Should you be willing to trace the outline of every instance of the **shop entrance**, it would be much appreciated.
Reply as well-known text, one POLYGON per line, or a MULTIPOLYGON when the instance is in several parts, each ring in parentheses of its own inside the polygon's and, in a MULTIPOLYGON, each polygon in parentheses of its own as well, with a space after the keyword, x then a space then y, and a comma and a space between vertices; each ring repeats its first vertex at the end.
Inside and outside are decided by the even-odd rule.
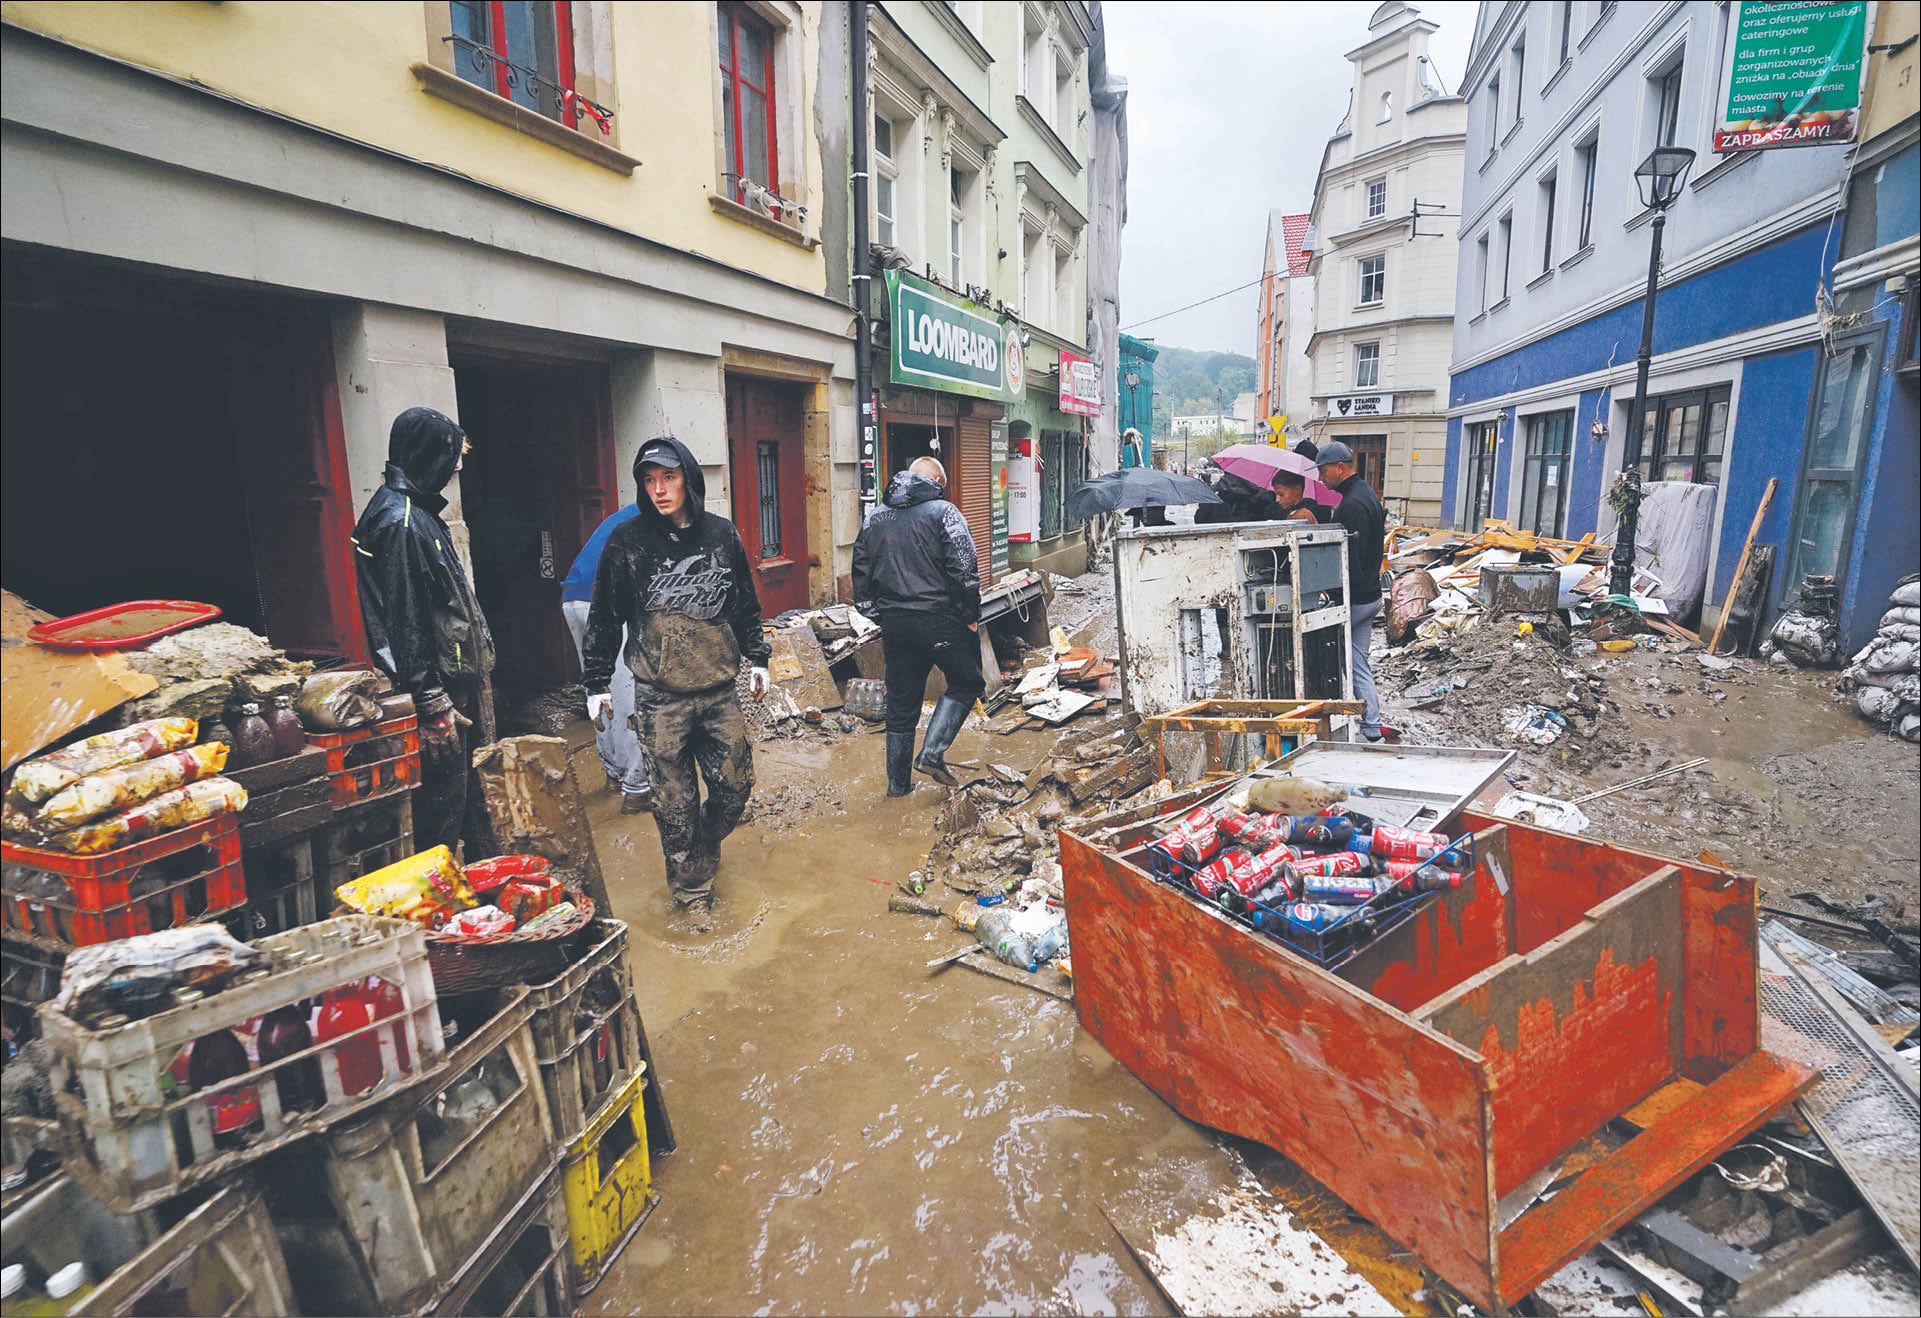
POLYGON ((729 442, 731 513, 752 567, 764 617, 808 607, 810 555, 807 528, 804 409, 810 386, 730 373, 726 381, 727 430, 729 442))
POLYGON ((192 284, 85 260, 8 248, 0 262, 5 289, 0 419, 6 438, 0 512, 8 588, 42 608, 64 615, 132 598, 185 598, 218 605, 226 620, 266 635, 273 644, 301 657, 367 659, 348 544, 354 526, 327 311, 312 303, 192 284))
POLYGON ((469 530, 475 589, 494 636, 497 654, 494 682, 502 707, 518 703, 526 695, 575 681, 579 663, 560 610, 560 584, 589 535, 622 503, 613 454, 610 375, 604 365, 551 364, 460 354, 453 359, 460 422, 473 444, 459 477, 462 513, 469 530))
POLYGON ((882 495, 893 476, 921 457, 933 457, 941 462, 951 482, 955 479, 956 459, 953 427, 918 421, 884 419, 884 475, 882 481, 882 495))

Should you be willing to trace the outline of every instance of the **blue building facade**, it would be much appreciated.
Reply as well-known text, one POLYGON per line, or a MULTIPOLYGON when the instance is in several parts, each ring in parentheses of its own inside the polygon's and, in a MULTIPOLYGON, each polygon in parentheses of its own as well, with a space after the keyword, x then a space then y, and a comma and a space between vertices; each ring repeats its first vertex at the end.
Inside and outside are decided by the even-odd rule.
MULTIPOLYGON (((1846 253, 1851 147, 1820 146, 1716 156, 1710 146, 1732 8, 1709 0, 1662 3, 1483 3, 1462 91, 1470 103, 1443 505, 1454 525, 1468 529, 1493 516, 1548 536, 1613 538, 1615 518, 1604 497, 1626 457, 1653 213, 1642 209, 1632 170, 1656 146, 1688 146, 1698 153, 1682 194, 1668 212, 1646 413, 1639 419, 1643 478, 1704 482, 1717 488, 1705 608, 1718 616, 1769 478, 1780 480, 1756 540, 1779 547, 1769 605, 1778 607, 1804 573, 1834 572, 1850 601, 1914 568, 1852 567, 1888 517, 1915 519, 1915 474, 1900 498, 1879 456, 1902 401, 1885 401, 1897 333, 1853 321, 1834 303, 1836 266, 1846 253)), ((1843 630, 1865 642, 1882 607, 1850 606, 1843 630)), ((1914 558, 1897 544, 1882 555, 1891 566, 1914 558)))

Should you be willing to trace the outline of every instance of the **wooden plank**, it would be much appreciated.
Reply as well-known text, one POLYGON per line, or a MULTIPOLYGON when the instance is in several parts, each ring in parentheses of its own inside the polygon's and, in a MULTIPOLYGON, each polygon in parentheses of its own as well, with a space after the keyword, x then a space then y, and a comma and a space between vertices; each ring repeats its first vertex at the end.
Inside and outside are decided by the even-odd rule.
POLYGON ((1709 654, 1716 653, 1722 639, 1735 595, 1739 587, 1756 538, 1779 484, 1779 477, 1770 477, 1758 504, 1732 578, 1728 595, 1723 601, 1719 619, 1707 649, 1709 654))
POLYGON ((1340 968, 1341 977, 1368 990, 1372 995, 1397 1008, 1410 1012, 1469 976, 1501 961, 1514 951, 1512 901, 1494 877, 1494 867, 1506 876, 1514 873, 1505 828, 1498 825, 1476 835, 1477 869, 1458 889, 1443 892, 1411 921, 1380 937, 1340 968))
POLYGON ((1681 1066, 1683 978, 1681 874, 1670 866, 1592 909, 1587 920, 1524 955, 1512 956, 1414 1015, 1444 1034, 1478 1050, 1486 1065, 1492 1091, 1494 1182, 1497 1195, 1507 1193, 1604 1123, 1665 1083, 1681 1066))
POLYGON ((1563 565, 1571 565, 1576 562, 1586 550, 1594 545, 1595 539, 1595 533, 1589 532, 1578 542, 1564 552, 1562 559, 1563 565))
POLYGON ((157 679, 134 671, 120 652, 67 652, 48 649, 28 640, 25 634, 38 622, 52 620, 53 615, 34 608, 9 591, 0 591, 0 649, 4 649, 5 681, 0 684, 0 767, 8 768, 97 717, 157 688, 157 679))
POLYGON ((1523 1216, 1500 1236, 1499 1303, 1514 1304, 1555 1272, 1643 1211, 1771 1116, 1778 1108, 1809 1090, 1817 1077, 1813 1069, 1756 1051, 1547 1202, 1523 1216))
POLYGON ((1118 1060, 1186 1117, 1280 1149, 1360 1212, 1400 1239, 1464 1293, 1484 1300, 1491 1292, 1493 1196, 1488 1180, 1485 1083, 1475 1055, 1300 957, 1064 830, 1061 835, 1067 911, 1076 959, 1076 1000, 1083 1025, 1118 1060))

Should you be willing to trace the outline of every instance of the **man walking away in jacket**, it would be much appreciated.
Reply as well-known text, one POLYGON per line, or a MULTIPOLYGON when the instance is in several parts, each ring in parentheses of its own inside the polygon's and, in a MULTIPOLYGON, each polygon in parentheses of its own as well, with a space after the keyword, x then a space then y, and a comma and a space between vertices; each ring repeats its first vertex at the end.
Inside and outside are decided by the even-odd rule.
POLYGON ((978 558, 971 532, 960 510, 944 498, 946 475, 938 460, 923 456, 891 479, 883 507, 873 513, 859 534, 854 551, 852 581, 856 608, 881 625, 885 654, 887 795, 905 796, 913 789, 912 772, 917 770, 950 787, 958 783, 943 759, 969 713, 985 690, 977 628, 980 609, 978 558), (919 757, 914 757, 914 738, 928 674, 932 666, 939 666, 947 685, 932 714, 919 757))
MULTIPOLYGON (((468 444, 464 432, 450 417, 428 407, 404 410, 392 423, 384 483, 370 499, 354 531, 356 574, 363 621, 377 665, 391 677, 397 690, 413 694, 420 725, 422 778, 414 809, 415 842, 422 850, 441 844, 457 849, 469 810, 472 749, 494 740, 490 678, 495 655, 488 625, 440 514, 448 502, 441 493, 459 469, 468 444)), ((474 816, 465 830, 472 853, 486 845, 487 831, 473 791, 474 816)))
POLYGON ((1333 441, 1320 446, 1316 459, 1321 481, 1343 496, 1329 519, 1347 530, 1348 574, 1346 598, 1350 611, 1351 641, 1351 672, 1354 697, 1365 705, 1360 731, 1363 739, 1374 743, 1383 740, 1378 697, 1371 671, 1370 649, 1373 626, 1382 606, 1380 579, 1384 553, 1385 513, 1376 493, 1357 473, 1352 449, 1343 442, 1333 441))
POLYGON ((735 687, 743 657, 751 664, 751 690, 757 700, 767 692, 770 648, 761 632, 761 611, 745 547, 732 523, 704 509, 705 475, 682 442, 667 435, 643 443, 635 462, 641 513, 610 533, 598 566, 589 612, 583 670, 589 716, 599 728, 612 718, 610 687, 616 663, 624 662, 635 678, 633 726, 643 751, 670 888, 677 903, 706 927, 722 842, 740 820, 753 786, 752 750, 735 687))
MULTIPOLYGON (((634 682, 631 670, 624 664, 616 663, 611 684, 612 708, 607 727, 596 730, 597 748, 610 788, 620 794, 622 814, 643 813, 651 803, 651 791, 640 747, 631 723, 634 710, 634 682)), ((603 520, 580 551, 562 585, 562 612, 584 668, 586 629, 598 563, 612 531, 641 512, 637 503, 625 506, 603 520)))

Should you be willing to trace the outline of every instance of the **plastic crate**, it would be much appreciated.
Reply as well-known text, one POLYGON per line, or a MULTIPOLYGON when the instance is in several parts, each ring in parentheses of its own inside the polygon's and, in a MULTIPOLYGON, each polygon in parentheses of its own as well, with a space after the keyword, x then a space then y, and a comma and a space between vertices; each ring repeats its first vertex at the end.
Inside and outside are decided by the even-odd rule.
POLYGON ((659 1201, 652 1188, 649 1146, 642 1093, 648 1077, 644 1070, 629 1081, 616 1098, 569 1147, 562 1169, 576 1298, 594 1290, 659 1201))
POLYGON ((579 1136, 642 1064, 638 1009, 627 959, 628 927, 616 919, 597 919, 584 937, 591 949, 561 975, 530 989, 535 1047, 558 1142, 566 1145, 579 1136))
POLYGON ((250 939, 282 932, 314 922, 332 909, 331 895, 320 896, 321 870, 316 861, 317 842, 310 833, 248 851, 249 895, 245 910, 245 937, 250 939))
POLYGON ((420 779, 420 744, 417 717, 408 715, 344 733, 309 733, 309 745, 325 750, 336 809, 417 786, 420 779))
POLYGON ((281 1316, 301 1313, 287 1275, 274 1229, 258 1189, 244 1178, 218 1189, 162 1233, 153 1214, 118 1215, 70 1177, 60 1177, 11 1207, 0 1226, 4 1262, 27 1264, 30 1272, 47 1273, 78 1259, 93 1285, 69 1312, 88 1315, 215 1313, 281 1316))
POLYGON ((60 1120, 76 1152, 69 1167, 93 1192, 124 1213, 143 1209, 369 1108, 430 1073, 446 1052, 421 929, 409 922, 358 915, 334 919, 258 940, 270 961, 297 952, 298 964, 232 986, 201 1001, 105 1030, 90 1029, 49 1004, 39 1008, 43 1032, 54 1052, 53 1078, 60 1120), (199 1091, 182 1093, 174 1076, 175 1061, 199 1038, 244 1026, 267 1013, 373 976, 398 989, 403 1005, 398 1013, 199 1091), (238 1095, 250 1089, 260 1106, 261 1128, 230 1149, 216 1144, 208 1104, 211 1094, 238 1095), (356 1095, 344 1091, 336 1048, 366 1034, 380 1050, 381 1076, 372 1088, 356 1095), (324 1101, 317 1109, 283 1113, 273 1072, 310 1063, 318 1066, 324 1101), (410 1049, 404 1067, 398 1051, 410 1049))
POLYGON ((575 1314, 569 1258, 569 1234, 558 1166, 539 1181, 522 1205, 477 1250, 430 1312, 467 1318, 504 1318, 508 1315, 533 1315, 537 1318, 575 1314))
POLYGON ((8 842, 0 843, 0 857, 10 869, 0 889, 0 926, 79 947, 124 938, 210 918, 235 909, 247 900, 236 817, 225 815, 99 855, 79 856, 8 842), (15 866, 38 873, 41 881, 27 889, 29 877, 12 871, 15 866), (61 880, 67 895, 57 896, 47 876, 61 880))
POLYGON ((322 873, 323 909, 333 909, 332 891, 340 885, 411 856, 415 851, 410 790, 336 811, 333 823, 319 836, 316 863, 322 873))
POLYGON ((62 970, 70 948, 65 944, 23 933, 8 930, 0 934, 0 1000, 15 1008, 32 1009, 53 997, 57 991, 62 970))
MULTIPOLYGON (((533 1198, 558 1161, 528 1026, 532 1006, 524 987, 482 997, 493 1012, 450 1051, 436 1076, 290 1154, 295 1163, 278 1174, 304 1176, 325 1187, 331 1212, 352 1238, 380 1313, 410 1313, 437 1306, 468 1260, 501 1239, 502 1226, 533 1198)), ((466 1013, 472 998, 457 1007, 466 1013)))

